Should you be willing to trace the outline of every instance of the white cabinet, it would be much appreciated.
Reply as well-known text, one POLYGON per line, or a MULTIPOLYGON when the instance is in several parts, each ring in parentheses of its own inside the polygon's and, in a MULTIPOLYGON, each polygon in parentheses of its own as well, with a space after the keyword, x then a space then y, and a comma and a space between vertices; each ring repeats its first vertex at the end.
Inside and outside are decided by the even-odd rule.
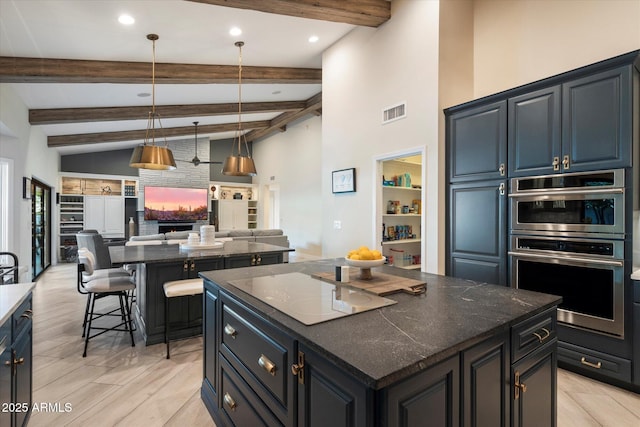
POLYGON ((111 238, 118 237, 124 237, 125 227, 124 202, 124 198, 120 196, 84 196, 85 222, 85 229, 96 229, 102 236, 111 238))
POLYGON ((228 200, 222 199, 224 200, 220 200, 219 211, 219 230, 226 230, 245 229, 249 228, 248 223, 249 219, 248 214, 249 201, 234 199, 228 200))

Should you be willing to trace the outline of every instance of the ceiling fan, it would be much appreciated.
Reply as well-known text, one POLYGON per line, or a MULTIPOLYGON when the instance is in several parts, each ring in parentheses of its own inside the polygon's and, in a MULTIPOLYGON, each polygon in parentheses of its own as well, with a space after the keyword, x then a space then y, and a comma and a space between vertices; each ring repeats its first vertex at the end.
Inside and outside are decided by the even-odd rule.
POLYGON ((177 160, 179 161, 194 164, 192 165, 197 166, 201 164, 222 164, 222 162, 220 161, 202 161, 198 158, 197 154, 198 150, 198 121, 194 121, 193 123, 195 126, 195 152, 194 156, 190 161, 182 160, 177 160))

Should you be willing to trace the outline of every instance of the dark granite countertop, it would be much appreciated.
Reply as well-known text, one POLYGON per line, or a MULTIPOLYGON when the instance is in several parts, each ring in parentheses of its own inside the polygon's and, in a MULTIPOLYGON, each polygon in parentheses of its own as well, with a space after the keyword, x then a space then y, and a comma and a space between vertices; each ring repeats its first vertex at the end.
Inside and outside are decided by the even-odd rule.
POLYGON ((230 241, 224 243, 223 247, 203 250, 201 249, 182 249, 179 244, 146 245, 136 246, 110 246, 109 249, 111 258, 113 265, 140 263, 159 263, 175 261, 182 261, 186 259, 198 259, 249 255, 259 253, 263 254, 267 253, 288 252, 294 251, 294 249, 263 243, 243 241, 230 241))
POLYGON ((511 326, 560 303, 560 297, 437 275, 385 266, 373 268, 373 275, 376 271, 427 281, 427 292, 419 296, 398 293, 386 297, 399 302, 393 305, 309 326, 299 322, 228 283, 228 281, 263 276, 300 272, 310 275, 319 272, 333 272, 336 265, 343 265, 343 259, 327 260, 203 272, 201 276, 216 283, 225 291, 240 300, 288 333, 352 374, 373 389, 380 389, 425 369, 491 336, 508 331, 511 326))

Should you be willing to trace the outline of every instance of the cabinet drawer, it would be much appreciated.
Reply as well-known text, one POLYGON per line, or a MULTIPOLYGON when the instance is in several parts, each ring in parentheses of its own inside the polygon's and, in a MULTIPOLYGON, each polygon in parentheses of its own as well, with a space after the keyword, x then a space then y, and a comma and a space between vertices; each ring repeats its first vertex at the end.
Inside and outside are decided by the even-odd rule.
POLYGON ((250 426, 280 426, 282 425, 260 400, 257 397, 245 382, 238 375, 230 364, 226 361, 224 357, 220 357, 221 375, 221 398, 222 412, 232 423, 228 423, 239 427, 250 426))
POLYGON ((629 383, 631 382, 631 361, 568 343, 560 342, 558 345, 558 361, 584 370, 629 383))
POLYGON ((556 338, 557 332, 557 310, 554 308, 548 310, 533 317, 512 327, 511 332, 511 340, 512 344, 511 351, 512 362, 516 361, 533 351, 556 338))
POLYGON ((16 339, 25 328, 30 325, 32 321, 32 317, 33 313, 32 308, 32 301, 30 297, 26 300, 25 300, 13 314, 12 319, 13 335, 14 339, 16 339))
MULTIPOLYGON (((278 332, 262 319, 251 313, 221 293, 222 309, 221 333, 222 343, 220 350, 232 364, 236 361, 242 364, 252 375, 243 375, 255 390, 254 381, 264 387, 281 406, 288 407, 287 381, 293 377, 288 371, 288 359, 293 351, 293 340, 278 332)), ((238 368, 239 372, 243 373, 243 369, 238 368)))

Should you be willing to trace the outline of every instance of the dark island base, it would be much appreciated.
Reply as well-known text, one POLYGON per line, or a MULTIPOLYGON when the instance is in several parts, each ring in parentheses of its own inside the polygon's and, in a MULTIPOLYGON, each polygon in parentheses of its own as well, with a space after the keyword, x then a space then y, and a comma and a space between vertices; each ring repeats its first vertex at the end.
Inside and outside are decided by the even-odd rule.
MULTIPOLYGON (((217 425, 404 426, 431 425, 521 425, 556 426, 557 297, 386 267, 382 271, 404 277, 423 278, 428 284, 426 297, 396 295, 398 304, 311 326, 305 326, 227 283, 234 278, 227 272, 205 272, 204 378, 201 390, 202 399, 217 425)), ((244 278, 301 271, 310 274, 317 271, 331 271, 337 260, 238 271, 244 278)))

